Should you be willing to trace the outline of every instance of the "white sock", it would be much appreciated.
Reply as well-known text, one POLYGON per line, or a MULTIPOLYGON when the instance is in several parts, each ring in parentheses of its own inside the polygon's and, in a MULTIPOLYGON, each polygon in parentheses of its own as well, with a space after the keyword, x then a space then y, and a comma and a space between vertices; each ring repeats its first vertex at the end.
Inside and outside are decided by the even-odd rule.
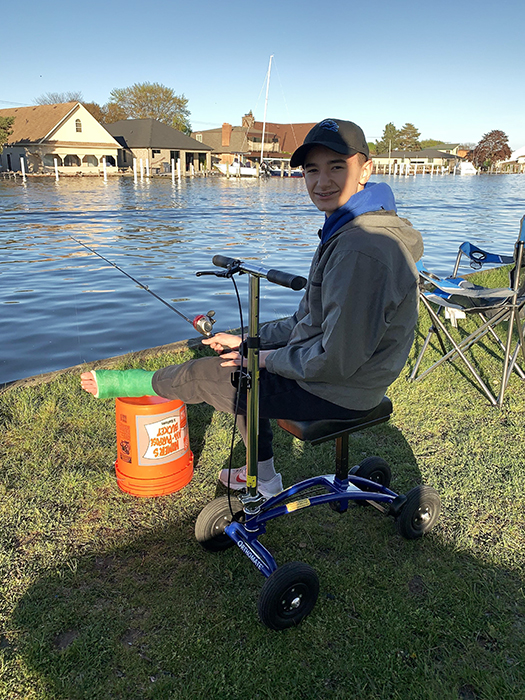
POLYGON ((266 460, 258 462, 258 477, 263 481, 268 481, 277 475, 276 474, 274 466, 274 461, 273 457, 266 460))

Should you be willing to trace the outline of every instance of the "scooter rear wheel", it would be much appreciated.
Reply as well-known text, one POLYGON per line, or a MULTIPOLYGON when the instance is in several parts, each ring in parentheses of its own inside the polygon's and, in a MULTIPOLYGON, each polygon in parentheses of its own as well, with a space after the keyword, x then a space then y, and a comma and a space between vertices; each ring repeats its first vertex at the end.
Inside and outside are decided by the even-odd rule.
POLYGON ((238 522, 242 522, 244 518, 244 512, 241 504, 235 496, 231 497, 230 502, 227 495, 218 498, 207 504, 200 513, 195 524, 195 536, 197 540, 206 550, 215 552, 225 550, 233 546, 234 542, 225 532, 225 528, 234 521, 238 522))
POLYGON ((289 562, 275 570, 266 580, 261 591, 258 603, 258 611, 261 621, 269 628, 275 630, 282 630, 299 624, 313 609, 317 601, 319 590, 319 583, 317 574, 313 568, 301 562, 289 562))
POLYGON ((406 500, 396 520, 397 527, 400 534, 407 539, 415 539, 420 537, 433 528, 437 521, 440 513, 441 504, 440 497, 437 491, 430 486, 420 485, 415 487, 408 492, 406 500))
MULTIPOLYGON (((371 456, 364 459, 359 465, 358 469, 354 472, 355 476, 361 477, 385 487, 388 488, 391 481, 391 471, 389 465, 383 458, 376 456, 371 456)), ((365 489, 363 486, 363 490, 371 490, 369 489, 365 489)))

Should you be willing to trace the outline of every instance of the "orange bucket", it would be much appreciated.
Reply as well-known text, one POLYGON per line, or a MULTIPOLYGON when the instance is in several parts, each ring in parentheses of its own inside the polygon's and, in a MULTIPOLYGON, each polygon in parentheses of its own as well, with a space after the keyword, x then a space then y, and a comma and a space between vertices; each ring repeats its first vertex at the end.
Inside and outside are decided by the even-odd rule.
POLYGON ((170 400, 157 396, 146 396, 137 398, 116 398, 117 459, 115 463, 117 483, 121 490, 136 496, 147 497, 166 495, 179 490, 189 483, 193 475, 193 455, 189 448, 189 439, 185 404, 178 400, 170 400))

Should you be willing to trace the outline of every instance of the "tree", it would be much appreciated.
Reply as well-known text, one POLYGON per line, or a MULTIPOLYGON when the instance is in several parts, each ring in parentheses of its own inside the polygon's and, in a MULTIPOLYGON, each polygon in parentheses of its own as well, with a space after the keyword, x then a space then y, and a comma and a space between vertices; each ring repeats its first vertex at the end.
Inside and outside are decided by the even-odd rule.
POLYGON ((83 98, 81 91, 68 91, 66 92, 48 92, 43 94, 36 98, 35 102, 39 105, 60 104, 70 102, 82 102, 83 98))
POLYGON ((100 123, 104 123, 103 114, 103 108, 98 103, 92 102, 82 102, 84 108, 100 123))
POLYGON ((16 117, 0 117, 0 154, 3 149, 3 145, 7 142, 9 137, 12 132, 12 126, 16 117))
POLYGON ((441 144, 445 143, 444 142, 443 140, 427 139, 420 141, 420 145, 421 149, 434 148, 441 144))
POLYGON ((469 160, 473 162, 476 167, 484 166, 489 167, 495 162, 509 158, 511 154, 511 150, 508 144, 508 137, 502 130, 493 130, 483 136, 469 156, 469 160))
POLYGON ((399 143, 400 149, 408 151, 417 151, 421 150, 421 146, 419 140, 420 133, 412 123, 406 123, 398 133, 399 143))
POLYGON ((126 88, 117 88, 111 91, 109 103, 105 106, 109 109, 120 108, 127 118, 154 118, 188 134, 192 131, 189 119, 190 113, 187 107, 188 101, 184 95, 176 95, 172 89, 158 83, 149 83, 138 83, 126 88))
POLYGON ((118 104, 108 103, 102 106, 94 102, 89 103, 83 103, 83 105, 98 122, 104 124, 110 124, 127 118, 127 114, 118 104))
POLYGON ((103 123, 109 124, 114 123, 118 121, 127 119, 128 117, 126 112, 119 104, 108 102, 102 108, 103 115, 102 119, 103 123))
POLYGON ((397 149, 399 145, 399 133, 394 124, 391 122, 385 125, 381 141, 376 141, 376 153, 379 154, 388 152, 397 149))

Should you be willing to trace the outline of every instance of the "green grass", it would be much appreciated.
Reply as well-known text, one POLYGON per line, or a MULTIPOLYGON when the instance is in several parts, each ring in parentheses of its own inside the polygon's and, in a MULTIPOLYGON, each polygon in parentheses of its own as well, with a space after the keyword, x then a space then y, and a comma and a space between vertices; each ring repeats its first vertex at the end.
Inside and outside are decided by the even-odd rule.
MULTIPOLYGON (((406 541, 397 534, 393 521, 368 507, 352 507, 342 515, 325 507, 304 510, 271 522, 262 540, 280 564, 298 559, 315 567, 322 587, 316 608, 297 629, 274 633, 259 623, 255 607, 264 578, 236 547, 217 555, 205 551, 194 541, 194 521, 204 506, 223 490, 217 487, 216 474, 227 463, 232 420, 204 406, 188 407, 190 437, 196 463, 194 479, 181 492, 159 498, 139 499, 118 490, 114 466, 116 454, 114 401, 97 401, 80 390, 77 374, 66 374, 42 386, 12 389, 0 395, 0 515, 1 521, 0 698, 41 699, 292 698, 355 698, 359 700, 515 700, 525 698, 525 505, 523 441, 525 398, 523 383, 514 375, 502 411, 492 408, 459 364, 447 364, 419 383, 406 381, 429 323, 423 312, 415 346, 402 376, 389 391, 395 410, 391 422, 352 436, 350 451, 355 464, 371 453, 384 457, 392 465, 394 490, 404 492, 419 482, 434 486, 442 496, 442 515, 436 528, 422 540, 406 541)), ((312 448, 275 428, 276 461, 287 486, 305 477, 333 471, 333 444, 312 448)), ((480 348, 475 359, 487 380, 495 379, 499 365, 494 355, 480 348)), ((193 350, 180 355, 154 357, 140 364, 151 369, 198 354, 193 350)), ((243 449, 237 441, 233 466, 243 465, 243 449)))

